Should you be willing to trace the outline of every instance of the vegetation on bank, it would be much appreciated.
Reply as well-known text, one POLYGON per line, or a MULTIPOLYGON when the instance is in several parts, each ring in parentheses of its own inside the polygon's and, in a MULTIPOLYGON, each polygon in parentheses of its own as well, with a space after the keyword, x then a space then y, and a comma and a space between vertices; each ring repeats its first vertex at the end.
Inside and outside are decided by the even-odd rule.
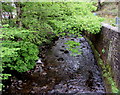
MULTIPOLYGON (((23 72, 27 71, 31 69, 35 66, 36 63, 35 63, 38 58, 38 55, 39 51, 38 47, 44 43, 50 43, 55 36, 60 36, 58 37, 65 36, 69 36, 73 35, 78 36, 80 35, 82 31, 89 31, 89 33, 91 33, 95 34, 99 33, 101 27, 101 23, 103 20, 103 18, 93 15, 95 14, 91 13, 97 9, 97 7, 95 7, 93 2, 88 3, 86 2, 13 2, 16 7, 12 6, 12 3, 4 2, 2 4, 2 13, 6 13, 5 12, 9 13, 9 17, 8 18, 4 17, 2 20, 2 33, 0 34, 0 38, 2 41, 1 45, 2 45, 1 53, 2 61, 2 65, 1 72, 3 71, 3 75, 2 72, 0 75, 1 79, 7 79, 10 74, 6 74, 4 73, 5 69, 9 67, 11 70, 15 70, 19 72, 23 72), (17 16, 13 17, 15 15, 11 14, 16 10, 17 16), (55 35, 52 34, 54 33, 55 35)), ((71 45, 80 45, 74 42, 72 42, 74 44, 70 44, 71 46, 69 47, 74 47, 71 45)), ((77 51, 70 48, 74 52, 76 53, 77 51)), ((72 43, 71 42, 67 42, 70 43, 72 43)))

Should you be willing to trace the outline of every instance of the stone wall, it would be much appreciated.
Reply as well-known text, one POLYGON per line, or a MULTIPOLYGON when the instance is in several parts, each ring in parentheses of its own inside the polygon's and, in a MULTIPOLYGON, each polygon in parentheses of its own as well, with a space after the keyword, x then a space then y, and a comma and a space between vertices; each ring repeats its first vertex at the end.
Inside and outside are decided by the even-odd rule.
POLYGON ((112 76, 115 81, 117 86, 118 86, 119 89, 120 87, 120 32, 117 27, 114 27, 110 25, 103 23, 102 24, 102 28, 100 33, 96 35, 90 34, 85 33, 86 36, 90 39, 97 50, 100 54, 102 59, 103 59, 104 64, 110 64, 110 65, 112 69, 112 75, 114 76, 112 76))

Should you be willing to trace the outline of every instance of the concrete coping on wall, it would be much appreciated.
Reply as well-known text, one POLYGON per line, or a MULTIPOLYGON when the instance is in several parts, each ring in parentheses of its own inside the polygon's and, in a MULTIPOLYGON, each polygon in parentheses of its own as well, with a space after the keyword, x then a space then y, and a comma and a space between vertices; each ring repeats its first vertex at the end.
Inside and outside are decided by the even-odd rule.
POLYGON ((107 28, 115 32, 116 32, 120 33, 120 31, 118 27, 115 27, 109 24, 105 23, 101 22, 103 23, 101 23, 103 27, 107 28))

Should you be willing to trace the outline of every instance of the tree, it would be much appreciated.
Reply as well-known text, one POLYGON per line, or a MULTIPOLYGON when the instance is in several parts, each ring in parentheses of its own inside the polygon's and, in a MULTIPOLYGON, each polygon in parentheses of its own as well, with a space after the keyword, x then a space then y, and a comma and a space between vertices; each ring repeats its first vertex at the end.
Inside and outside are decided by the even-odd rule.
POLYGON ((102 6, 101 4, 101 0, 98 0, 98 6, 97 10, 100 10, 102 6))
POLYGON ((22 22, 21 21, 22 17, 21 19, 22 11, 23 10, 21 10, 23 6, 21 2, 14 2, 14 3, 16 7, 17 16, 16 25, 17 23, 19 27, 22 27, 22 22))

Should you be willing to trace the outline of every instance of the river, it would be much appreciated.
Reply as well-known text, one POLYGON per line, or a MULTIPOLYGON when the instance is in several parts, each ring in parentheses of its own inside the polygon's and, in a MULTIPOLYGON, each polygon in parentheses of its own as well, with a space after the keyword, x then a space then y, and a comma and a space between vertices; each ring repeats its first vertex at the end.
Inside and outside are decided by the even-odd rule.
POLYGON ((97 63, 94 57, 93 51, 92 51, 90 46, 87 41, 84 37, 79 38, 75 37, 76 38, 70 37, 63 37, 65 38, 60 38, 56 41, 52 47, 45 51, 47 51, 44 56, 46 57, 42 58, 42 64, 38 63, 34 69, 27 72, 27 74, 19 75, 19 77, 13 76, 10 81, 11 83, 4 89, 3 93, 9 93, 7 94, 14 93, 16 94, 21 93, 33 93, 31 94, 40 93, 70 93, 74 94, 87 93, 105 93, 104 83, 103 83, 101 71, 97 64, 97 63), (75 47, 78 48, 80 53, 82 54, 75 54, 75 56, 71 56, 72 52, 67 49, 68 47, 65 43, 68 41, 72 41, 79 42, 80 44, 80 46, 75 47))

